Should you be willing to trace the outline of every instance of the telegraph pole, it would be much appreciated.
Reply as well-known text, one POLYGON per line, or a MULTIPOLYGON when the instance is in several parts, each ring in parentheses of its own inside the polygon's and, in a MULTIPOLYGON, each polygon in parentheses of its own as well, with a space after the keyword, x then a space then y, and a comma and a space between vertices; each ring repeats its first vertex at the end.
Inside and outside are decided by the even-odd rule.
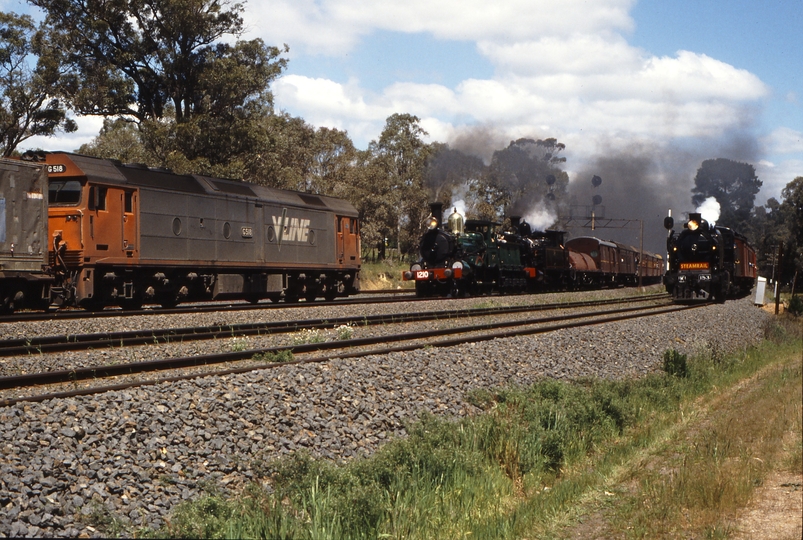
MULTIPOLYGON (((777 278, 775 281, 775 315, 779 315, 780 292, 780 288, 778 284, 779 280, 777 278)), ((782 268, 783 242, 781 242, 778 247, 778 251, 777 262, 779 268, 782 268)), ((775 271, 773 271, 773 275, 775 275, 775 271)))

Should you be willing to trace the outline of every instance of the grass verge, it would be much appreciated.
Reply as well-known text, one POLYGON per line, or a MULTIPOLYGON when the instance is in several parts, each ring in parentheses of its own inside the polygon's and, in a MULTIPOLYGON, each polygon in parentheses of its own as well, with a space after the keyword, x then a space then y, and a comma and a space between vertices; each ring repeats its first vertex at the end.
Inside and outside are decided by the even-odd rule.
POLYGON ((408 263, 392 262, 387 260, 385 261, 370 263, 363 263, 360 270, 360 288, 364 291, 394 289, 414 289, 414 282, 402 281, 402 273, 410 268, 408 263))
POLYGON ((409 437, 389 442, 375 456, 338 465, 299 453, 271 464, 263 480, 232 500, 215 493, 180 506, 165 530, 155 532, 159 536, 207 538, 411 538, 714 537, 727 537, 730 517, 748 498, 770 468, 800 464, 801 343, 799 323, 774 326, 763 346, 727 357, 715 354, 689 359, 667 350, 664 373, 632 381, 580 380, 573 383, 545 380, 531 387, 475 392, 466 398, 485 412, 469 419, 453 422, 426 415, 408 428, 409 437))

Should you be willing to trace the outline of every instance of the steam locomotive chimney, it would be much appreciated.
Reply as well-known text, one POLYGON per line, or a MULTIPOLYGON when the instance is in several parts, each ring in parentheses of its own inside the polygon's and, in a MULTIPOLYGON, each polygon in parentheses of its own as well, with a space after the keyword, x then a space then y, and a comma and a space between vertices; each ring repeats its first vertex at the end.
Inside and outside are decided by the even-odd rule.
POLYGON ((443 203, 439 202, 434 202, 429 204, 431 215, 437 219, 439 228, 443 223, 443 203))
POLYGON ((510 216, 510 218, 511 228, 514 230, 518 230, 521 219, 521 217, 519 216, 510 216))

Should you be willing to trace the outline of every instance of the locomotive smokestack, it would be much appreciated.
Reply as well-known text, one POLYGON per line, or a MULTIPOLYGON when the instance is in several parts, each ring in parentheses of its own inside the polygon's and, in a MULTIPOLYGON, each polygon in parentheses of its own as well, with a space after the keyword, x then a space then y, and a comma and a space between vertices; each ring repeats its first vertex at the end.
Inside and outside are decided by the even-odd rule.
POLYGON ((439 202, 434 202, 429 204, 431 214, 437 221, 437 225, 441 226, 443 222, 443 203, 439 202))
POLYGON ((510 220, 511 226, 512 229, 517 230, 521 221, 521 217, 519 216, 510 216, 510 220))

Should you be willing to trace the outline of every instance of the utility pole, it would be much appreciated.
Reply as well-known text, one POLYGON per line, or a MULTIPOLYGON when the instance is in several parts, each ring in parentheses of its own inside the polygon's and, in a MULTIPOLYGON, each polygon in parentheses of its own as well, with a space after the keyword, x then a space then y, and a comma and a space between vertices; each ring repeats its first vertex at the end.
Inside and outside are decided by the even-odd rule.
MULTIPOLYGON (((779 280, 777 278, 775 281, 775 315, 779 315, 780 293, 780 288, 778 284, 779 280)), ((778 247, 778 251, 777 262, 778 266, 782 268, 783 242, 781 242, 778 247)), ((773 277, 775 274, 775 270, 773 270, 773 277)))

